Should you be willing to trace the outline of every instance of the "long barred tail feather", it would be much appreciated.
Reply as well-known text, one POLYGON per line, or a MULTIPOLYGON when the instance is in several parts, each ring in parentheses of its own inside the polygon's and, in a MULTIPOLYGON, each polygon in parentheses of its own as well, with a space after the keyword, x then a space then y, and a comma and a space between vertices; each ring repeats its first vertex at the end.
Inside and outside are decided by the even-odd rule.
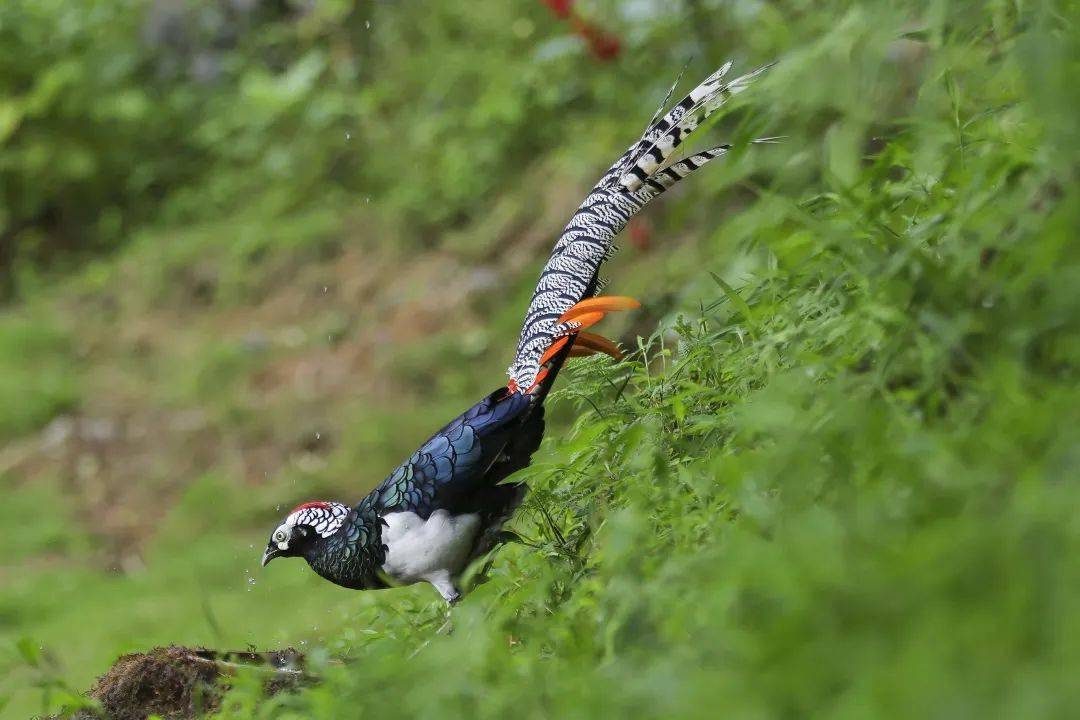
POLYGON ((687 66, 682 69, 639 139, 631 145, 598 181, 596 188, 615 186, 626 171, 661 134, 670 128, 675 119, 670 116, 684 112, 679 108, 685 104, 694 105, 692 98, 697 92, 700 98, 700 88, 724 76, 733 64, 729 61, 725 64, 679 102, 665 116, 664 111, 683 75, 687 66))
POLYGON ((676 78, 669 87, 664 97, 651 118, 640 138, 633 143, 629 147, 601 178, 597 183, 596 187, 608 187, 619 178, 624 169, 632 159, 637 156, 655 134, 655 129, 658 122, 665 113, 665 109, 689 66, 689 61, 680 71, 676 78))
POLYGON ((645 131, 642 135, 642 139, 632 145, 628 153, 632 152, 649 134, 650 132, 665 112, 665 109, 670 101, 690 64, 689 60, 680 71, 670 86, 661 102, 654 113, 647 126, 645 131))
MULTIPOLYGON (((731 148, 723 144, 676 161, 672 159, 674 152, 702 122, 769 68, 770 64, 725 83, 723 79, 733 64, 728 62, 707 78, 661 117, 675 86, 674 84, 644 133, 601 178, 561 234, 537 284, 525 318, 514 359, 508 370, 510 390, 530 393, 535 387, 538 401, 542 400, 574 344, 574 335, 598 320, 594 313, 579 314, 575 319, 563 320, 564 313, 597 293, 599 266, 615 252, 612 241, 630 219, 651 200, 715 158, 724 156, 731 148), (566 337, 555 349, 552 345, 566 337)), ((776 142, 777 138, 761 138, 758 143, 776 142)))
POLYGON ((715 158, 723 156, 731 149, 731 145, 724 144, 690 156, 661 169, 647 179, 634 192, 635 196, 645 201, 650 200, 670 188, 676 183, 715 158))
POLYGON ((624 181, 626 174, 643 162, 642 172, 648 174, 647 168, 650 161, 662 162, 662 158, 656 157, 663 148, 656 148, 658 141, 664 140, 664 145, 668 144, 670 131, 681 127, 688 128, 686 135, 698 126, 694 115, 707 99, 714 96, 720 87, 719 83, 733 65, 730 60, 696 87, 671 108, 662 118, 654 121, 631 150, 612 167, 614 178, 610 179, 632 190, 624 181), (694 122, 693 127, 688 127, 690 122, 694 122))
POLYGON ((627 191, 634 191, 658 170, 687 137, 730 98, 742 91, 757 77, 771 67, 767 65, 727 83, 720 82, 731 67, 730 61, 686 96, 650 130, 651 141, 640 150, 625 167, 618 181, 627 191))
MULTIPOLYGON (((724 144, 692 155, 672 163, 661 169, 643 183, 633 194, 646 203, 670 188, 680 180, 684 179, 693 172, 699 169, 712 160, 726 155, 732 147, 730 144, 724 144)), ((751 144, 777 144, 782 140, 782 136, 771 136, 752 140, 751 144)))

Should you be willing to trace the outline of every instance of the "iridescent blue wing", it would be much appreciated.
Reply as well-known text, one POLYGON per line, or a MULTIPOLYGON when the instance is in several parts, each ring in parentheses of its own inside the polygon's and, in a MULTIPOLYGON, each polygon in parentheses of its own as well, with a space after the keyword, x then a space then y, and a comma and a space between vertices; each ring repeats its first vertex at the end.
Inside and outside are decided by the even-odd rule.
POLYGON ((530 412, 532 399, 523 393, 509 393, 503 387, 486 397, 439 431, 421 446, 409 459, 397 468, 372 492, 371 499, 382 512, 412 511, 425 518, 438 509, 445 509, 453 513, 475 511, 469 504, 475 500, 475 491, 492 482, 488 477, 488 471, 501 455, 530 412))

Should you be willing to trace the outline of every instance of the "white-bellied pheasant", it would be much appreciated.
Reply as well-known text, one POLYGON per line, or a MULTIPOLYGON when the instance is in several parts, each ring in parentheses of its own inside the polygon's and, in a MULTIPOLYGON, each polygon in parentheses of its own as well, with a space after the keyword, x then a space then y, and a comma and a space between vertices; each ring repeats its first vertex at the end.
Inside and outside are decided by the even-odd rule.
POLYGON ((535 288, 509 372, 510 380, 441 429, 354 507, 336 502, 307 502, 293 509, 271 535, 262 560, 263 566, 275 557, 302 556, 319 575, 339 585, 356 589, 373 589, 427 581, 450 603, 459 599, 458 577, 470 561, 485 553, 498 542, 500 528, 520 502, 526 489, 520 484, 500 482, 528 464, 544 433, 544 399, 568 356, 597 353, 620 354, 612 342, 584 331, 609 312, 637 307, 639 303, 627 297, 597 296, 598 269, 613 250, 612 240, 649 201, 709 161, 725 154, 730 146, 721 145, 674 162, 672 156, 682 141, 731 96, 741 91, 766 68, 726 82, 729 61, 663 115, 674 85, 640 139, 603 175, 562 232, 535 288))

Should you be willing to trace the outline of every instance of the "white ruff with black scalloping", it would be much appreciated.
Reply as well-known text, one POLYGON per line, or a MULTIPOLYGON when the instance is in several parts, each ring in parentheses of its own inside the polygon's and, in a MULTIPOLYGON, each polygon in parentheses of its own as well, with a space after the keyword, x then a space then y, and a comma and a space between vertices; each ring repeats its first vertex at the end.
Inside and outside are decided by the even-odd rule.
POLYGON ((333 502, 315 502, 302 505, 292 511, 286 518, 283 524, 291 527, 299 525, 310 525, 320 537, 328 537, 334 534, 344 521, 349 512, 349 507, 341 503, 333 502))

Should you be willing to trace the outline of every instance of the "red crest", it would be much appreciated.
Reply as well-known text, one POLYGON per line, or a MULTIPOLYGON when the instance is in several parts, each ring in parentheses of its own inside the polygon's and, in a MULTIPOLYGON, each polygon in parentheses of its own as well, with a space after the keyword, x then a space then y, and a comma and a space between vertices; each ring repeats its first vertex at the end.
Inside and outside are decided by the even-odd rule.
POLYGON ((290 511, 289 515, 301 510, 314 508, 329 509, 330 507, 329 503, 322 501, 310 501, 297 506, 290 511))

